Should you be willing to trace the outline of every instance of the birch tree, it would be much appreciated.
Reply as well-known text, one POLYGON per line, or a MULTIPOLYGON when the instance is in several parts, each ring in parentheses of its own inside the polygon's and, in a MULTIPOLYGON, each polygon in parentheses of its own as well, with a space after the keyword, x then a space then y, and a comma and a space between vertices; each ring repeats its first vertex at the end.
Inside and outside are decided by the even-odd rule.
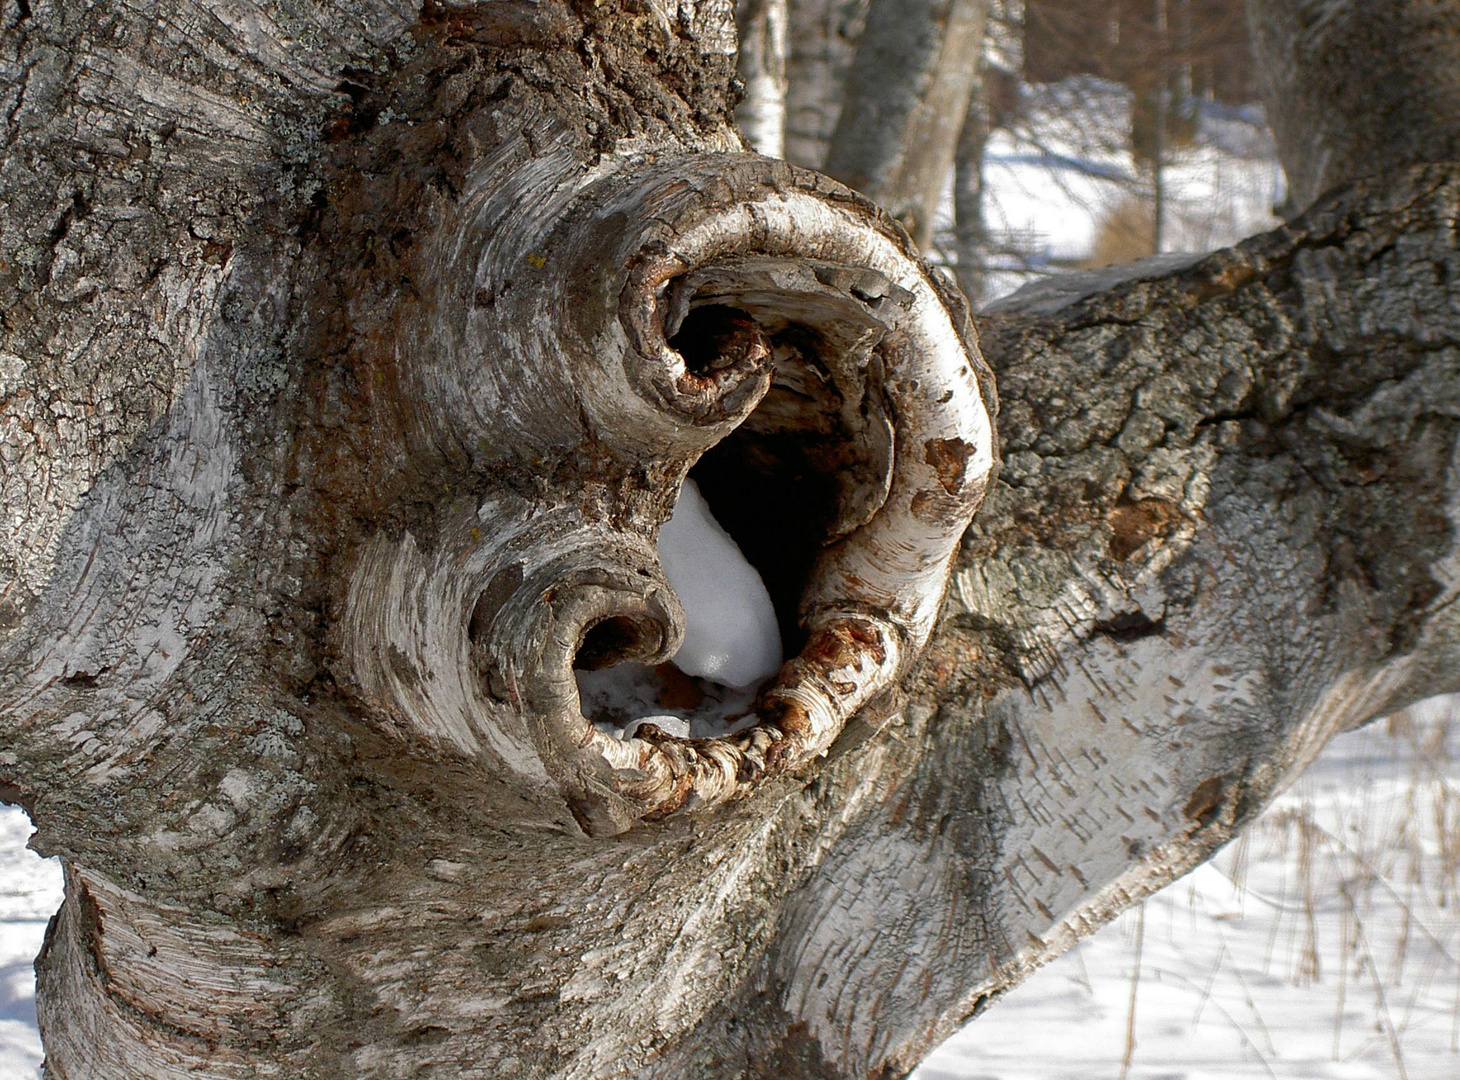
POLYGON ((1336 732, 1457 684, 1457 435, 1460 431, 1454 109, 1430 95, 1423 141, 1388 126, 1390 62, 1455 71, 1453 7, 1406 0, 1375 25, 1356 1, 1271 0, 1254 11, 1293 72, 1279 134, 1298 189, 1330 192, 1287 227, 1204 259, 1062 279, 979 319, 879 208, 825 177, 744 152, 729 115, 736 51, 730 2, 242 0, 217 5, 11 0, 3 6, 0 279, 0 796, 27 807, 40 852, 63 859, 67 894, 36 966, 50 1077, 854 1077, 904 1075, 935 1043, 1073 941, 1213 853, 1336 732), (584 716, 574 671, 671 657, 684 615, 656 555, 655 536, 689 473, 767 581, 791 654, 742 730, 688 740, 651 725, 619 740, 584 716), (1345 87, 1343 114, 1309 127, 1331 86, 1345 87))

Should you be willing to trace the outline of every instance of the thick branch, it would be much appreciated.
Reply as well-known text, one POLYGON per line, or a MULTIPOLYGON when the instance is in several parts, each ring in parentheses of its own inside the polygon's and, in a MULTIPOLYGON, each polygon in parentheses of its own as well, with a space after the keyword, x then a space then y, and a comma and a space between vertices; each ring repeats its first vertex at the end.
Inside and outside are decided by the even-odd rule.
POLYGON ((1326 192, 1362 177, 1374 177, 1419 162, 1460 160, 1460 12, 1446 0, 1390 0, 1379 5, 1356 0, 1249 0, 1248 7, 1258 65, 1267 82, 1267 108, 1289 183, 1289 210, 1300 211, 1326 192))

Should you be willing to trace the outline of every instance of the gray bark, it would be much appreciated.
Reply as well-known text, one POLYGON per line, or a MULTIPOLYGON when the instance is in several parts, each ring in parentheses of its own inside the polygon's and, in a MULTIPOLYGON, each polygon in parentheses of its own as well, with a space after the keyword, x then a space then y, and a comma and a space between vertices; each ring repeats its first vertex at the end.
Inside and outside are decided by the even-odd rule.
POLYGON ((449 3, 127 8, 35 3, 5 8, 0 408, 6 528, 0 539, 0 795, 28 807, 41 851, 64 859, 68 894, 38 964, 40 1016, 52 1077, 891 1076, 1074 939, 1211 854, 1336 731, 1455 684, 1460 333, 1452 227, 1460 177, 1450 165, 1396 172, 1326 202, 1296 224, 1174 272, 1164 264, 1024 295, 983 321, 983 348, 1002 383, 1004 472, 993 480, 992 391, 961 299, 876 208, 828 179, 742 153, 726 108, 734 61, 730 5, 624 7, 449 3), (606 740, 580 714, 570 665, 667 654, 681 619, 651 545, 690 466, 772 584, 796 653, 760 701, 756 727, 727 738, 606 740))
POLYGON ((867 0, 793 0, 788 5, 790 43, 787 64, 787 110, 786 159, 798 165, 819 169, 824 166, 830 141, 842 107, 846 78, 866 18, 867 0))
POLYGON ((849 71, 846 94, 824 166, 829 174, 887 206, 922 249, 930 244, 936 209, 953 163, 959 134, 977 76, 990 0, 871 0, 865 28, 849 71))
POLYGON ((976 307, 983 298, 986 273, 988 234, 985 222, 983 170, 985 150, 992 129, 989 103, 983 87, 986 74, 981 74, 973 88, 958 139, 954 164, 954 188, 956 270, 959 287, 976 307))
POLYGON ((1288 213, 1302 210, 1327 191, 1362 177, 1380 175, 1416 162, 1460 159, 1460 12, 1450 0, 1395 0, 1380 4, 1351 0, 1249 0, 1248 11, 1260 73, 1268 84, 1269 117, 1289 183, 1288 213))

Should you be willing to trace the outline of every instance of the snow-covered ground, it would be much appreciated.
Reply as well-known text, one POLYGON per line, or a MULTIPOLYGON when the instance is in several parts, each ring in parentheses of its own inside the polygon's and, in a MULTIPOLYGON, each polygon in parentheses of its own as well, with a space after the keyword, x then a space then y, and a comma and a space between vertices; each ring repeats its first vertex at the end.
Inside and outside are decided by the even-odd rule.
POLYGON ((47 922, 62 899, 61 870, 56 860, 43 860, 24 848, 31 831, 28 819, 20 808, 0 804, 0 1080, 31 1080, 37 1075, 42 1057, 35 1017, 33 960, 40 948, 47 922))
MULTIPOLYGON (((986 147, 984 213, 991 251, 987 302, 1030 282, 1075 267, 1128 261, 1151 252, 1155 203, 1152 171, 1138 163, 1129 143, 1132 93, 1118 84, 1080 75, 1048 86, 1024 86, 1021 115, 1005 130, 994 131, 986 147)), ((1191 139, 1165 149, 1161 177, 1163 197, 1161 252, 1204 252, 1230 245, 1279 223, 1271 211, 1285 196, 1282 173, 1260 107, 1236 108, 1206 101, 1192 103, 1191 139)), ((951 186, 940 210, 934 256, 952 251, 953 206, 951 186)))

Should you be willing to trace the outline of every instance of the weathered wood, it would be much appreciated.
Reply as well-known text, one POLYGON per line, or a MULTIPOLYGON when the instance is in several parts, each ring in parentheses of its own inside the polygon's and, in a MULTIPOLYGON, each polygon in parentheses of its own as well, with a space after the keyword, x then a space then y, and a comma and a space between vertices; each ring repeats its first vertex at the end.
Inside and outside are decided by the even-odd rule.
POLYGON ((991 401, 961 300, 884 215, 830 180, 742 153, 726 110, 734 63, 730 4, 664 5, 280 3, 169 10, 35 1, 6 8, 0 424, 4 425, 0 788, 31 810, 39 849, 66 861, 68 895, 39 964, 41 1022, 52 1076, 890 1076, 1068 942, 1210 854, 1337 729, 1455 684, 1457 370, 1456 171, 1447 165, 1394 173, 1321 204, 1293 225, 1190 266, 1146 266, 1020 297, 983 321, 983 347, 1003 386, 1004 474, 991 482, 991 401), (796 656, 763 700, 759 739, 607 741, 577 710, 571 664, 667 653, 679 618, 651 543, 687 468, 765 574, 796 656))

